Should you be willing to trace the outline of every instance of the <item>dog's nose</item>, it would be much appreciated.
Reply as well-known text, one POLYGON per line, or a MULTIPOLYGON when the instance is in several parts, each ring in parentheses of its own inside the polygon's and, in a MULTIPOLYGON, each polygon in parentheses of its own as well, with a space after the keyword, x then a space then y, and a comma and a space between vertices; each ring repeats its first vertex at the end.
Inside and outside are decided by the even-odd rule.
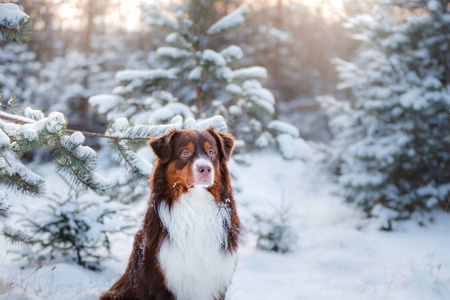
POLYGON ((211 173, 212 169, 211 167, 204 165, 201 165, 197 166, 197 169, 199 173, 203 174, 207 174, 211 173))

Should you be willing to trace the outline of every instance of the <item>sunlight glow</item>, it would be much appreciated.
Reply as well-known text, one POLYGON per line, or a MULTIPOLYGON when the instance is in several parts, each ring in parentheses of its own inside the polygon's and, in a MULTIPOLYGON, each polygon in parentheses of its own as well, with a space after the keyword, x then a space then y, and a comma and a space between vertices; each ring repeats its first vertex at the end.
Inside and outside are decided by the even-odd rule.
POLYGON ((301 0, 301 3, 307 6, 311 6, 328 5, 332 7, 330 8, 342 8, 342 4, 341 0, 301 0))
POLYGON ((138 5, 139 5, 140 0, 121 0, 122 6, 122 10, 120 13, 120 15, 124 16, 124 26, 126 30, 130 31, 134 31, 138 30, 139 26, 139 22, 141 17, 141 10, 138 5))

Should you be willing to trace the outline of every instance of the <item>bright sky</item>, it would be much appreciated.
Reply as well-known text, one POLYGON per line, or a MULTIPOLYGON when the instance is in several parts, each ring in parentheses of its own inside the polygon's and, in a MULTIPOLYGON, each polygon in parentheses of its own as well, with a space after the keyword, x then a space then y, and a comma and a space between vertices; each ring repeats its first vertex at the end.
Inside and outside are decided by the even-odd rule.
MULTIPOLYGON (((132 31, 137 29, 139 25, 139 21, 141 17, 141 11, 138 5, 141 0, 116 0, 120 5, 120 9, 115 10, 106 16, 107 23, 115 23, 119 22, 126 29, 132 31)), ((60 7, 60 15, 64 20, 63 27, 75 27, 80 26, 77 19, 80 15, 84 13, 79 10, 74 8, 77 1, 75 0, 64 2, 60 7)), ((301 4, 312 7, 321 5, 324 9, 324 13, 331 15, 334 11, 338 11, 342 9, 342 0, 291 0, 290 3, 295 4, 301 4)), ((169 2, 172 0, 157 0, 159 3, 164 2, 169 2)))
MULTIPOLYGON (((120 4, 120 9, 116 9, 109 14, 105 16, 106 20, 106 23, 118 23, 118 22, 128 30, 134 30, 138 28, 139 21, 141 17, 141 11, 138 5, 141 0, 115 0, 114 2, 120 4)), ((64 21, 63 27, 75 27, 80 26, 78 18, 82 14, 86 14, 75 7, 77 0, 71 0, 66 2, 65 2, 60 5, 60 15, 64 21)))

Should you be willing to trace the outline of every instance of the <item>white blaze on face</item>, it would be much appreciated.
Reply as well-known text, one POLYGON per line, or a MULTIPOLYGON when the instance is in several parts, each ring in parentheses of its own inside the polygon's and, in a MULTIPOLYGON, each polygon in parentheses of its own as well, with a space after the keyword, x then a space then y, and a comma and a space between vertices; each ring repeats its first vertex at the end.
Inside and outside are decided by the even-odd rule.
POLYGON ((199 158, 194 162, 193 167, 194 181, 195 179, 194 186, 207 187, 213 185, 214 181, 214 168, 211 162, 203 158, 199 158))

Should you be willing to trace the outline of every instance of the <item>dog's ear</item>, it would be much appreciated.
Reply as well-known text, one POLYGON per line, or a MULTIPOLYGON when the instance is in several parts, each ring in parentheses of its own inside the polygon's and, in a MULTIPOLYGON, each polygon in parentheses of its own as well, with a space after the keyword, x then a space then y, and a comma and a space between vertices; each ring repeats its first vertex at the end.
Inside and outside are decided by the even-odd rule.
POLYGON ((172 155, 172 140, 174 135, 176 134, 177 130, 175 129, 176 130, 171 130, 165 134, 159 137, 155 138, 150 138, 149 143, 148 143, 157 157, 159 158, 162 163, 167 163, 172 155))
POLYGON ((234 138, 231 134, 218 131, 216 131, 214 127, 211 127, 206 130, 215 138, 215 139, 221 154, 227 161, 230 159, 234 146, 234 138))

